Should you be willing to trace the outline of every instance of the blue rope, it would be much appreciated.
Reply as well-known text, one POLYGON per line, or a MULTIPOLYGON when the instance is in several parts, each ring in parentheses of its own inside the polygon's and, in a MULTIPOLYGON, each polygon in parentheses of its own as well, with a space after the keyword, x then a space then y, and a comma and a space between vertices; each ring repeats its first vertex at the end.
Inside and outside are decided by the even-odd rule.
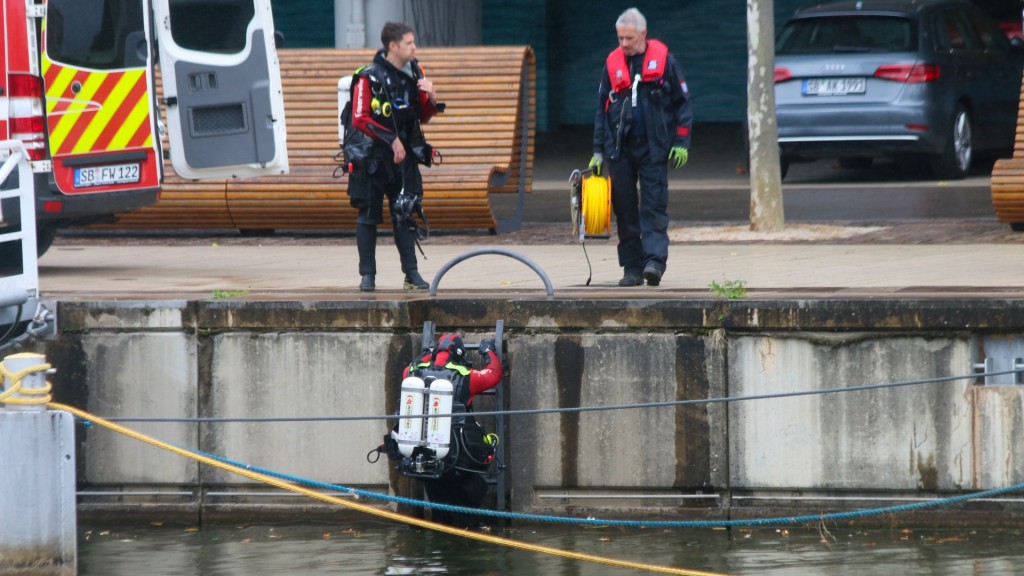
MULTIPOLYGON (((309 487, 330 490, 383 501, 451 512, 525 521, 577 525, 647 528, 698 528, 771 526, 855 519, 876 515, 899 513, 954 504, 1008 493, 1024 491, 1024 483, 964 495, 894 506, 822 514, 739 520, 649 521, 567 517, 529 514, 463 507, 387 495, 313 480, 250 465, 198 450, 181 448, 186 451, 211 458, 234 466, 309 487)), ((908 381, 844 388, 747 396, 595 407, 479 412, 474 415, 515 415, 612 410, 718 403, 859 391, 952 381, 982 376, 1016 373, 1021 371, 1015 369, 1009 371, 908 381)), ((396 415, 377 417, 249 419, 214 418, 166 419, 109 418, 115 421, 233 421, 306 420, 370 420, 396 417, 396 415)), ((92 423, 85 421, 87 428, 92 423)))
POLYGON ((1024 483, 968 494, 933 500, 893 506, 834 513, 738 520, 654 521, 584 518, 529 514, 463 507, 406 498, 317 481, 243 463, 198 450, 182 448, 187 451, 204 456, 241 468, 310 487, 335 491, 383 501, 445 511, 524 521, 589 526, 606 526, 640 528, 700 528, 772 526, 855 519, 877 515, 899 513, 950 505, 1024 490, 1024 483))

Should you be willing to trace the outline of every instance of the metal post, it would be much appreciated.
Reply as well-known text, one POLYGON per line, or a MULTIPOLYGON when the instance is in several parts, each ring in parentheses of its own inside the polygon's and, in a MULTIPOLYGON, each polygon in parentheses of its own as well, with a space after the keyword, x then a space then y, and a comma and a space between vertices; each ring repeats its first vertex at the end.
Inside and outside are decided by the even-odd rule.
POLYGON ((47 410, 44 402, 48 400, 45 357, 38 354, 17 354, 3 359, 4 391, 0 396, 0 482, 0 554, 0 574, 26 572, 41 575, 65 576, 75 574, 77 569, 77 533, 75 499, 75 470, 73 417, 65 412, 47 410))

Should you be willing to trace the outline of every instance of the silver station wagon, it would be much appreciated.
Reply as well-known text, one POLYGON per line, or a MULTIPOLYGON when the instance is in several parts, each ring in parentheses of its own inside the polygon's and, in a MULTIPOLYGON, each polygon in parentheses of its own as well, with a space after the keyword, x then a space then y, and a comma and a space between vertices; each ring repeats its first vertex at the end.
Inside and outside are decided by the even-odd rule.
POLYGON ((775 92, 778 130, 783 176, 792 162, 836 157, 844 168, 868 167, 877 156, 904 155, 925 160, 934 178, 959 179, 967 175, 976 156, 1012 150, 1020 96, 1024 41, 1011 41, 982 10, 963 0, 866 0, 823 3, 802 8, 780 28, 776 42, 775 92))

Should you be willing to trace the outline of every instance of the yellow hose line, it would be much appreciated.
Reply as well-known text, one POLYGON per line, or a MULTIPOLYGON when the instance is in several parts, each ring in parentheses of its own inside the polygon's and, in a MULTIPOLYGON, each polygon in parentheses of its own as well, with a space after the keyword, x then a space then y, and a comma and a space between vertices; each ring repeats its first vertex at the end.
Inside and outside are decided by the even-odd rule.
POLYGON ((315 499, 345 507, 382 518, 444 533, 493 544, 570 559, 658 573, 688 576, 726 576, 718 573, 691 570, 626 561, 569 551, 516 541, 439 524, 319 493, 313 490, 181 449, 70 406, 51 402, 48 407, 54 410, 63 410, 81 418, 132 438, 197 461, 204 464, 218 468, 285 490, 305 495, 315 499))
POLYGON ((589 175, 582 180, 582 210, 586 235, 598 235, 610 233, 610 210, 611 198, 609 177, 589 175))
MULTIPOLYGON (((0 361, 0 380, 10 380, 11 386, 5 391, 0 393, 0 404, 27 405, 40 405, 47 404, 51 399, 50 393, 52 386, 47 380, 44 386, 37 388, 28 388, 23 386, 23 379, 28 376, 40 372, 46 373, 52 366, 47 363, 41 363, 24 369, 14 373, 7 369, 4 362, 0 361), (19 393, 25 397, 13 397, 19 393)), ((9 356, 6 358, 26 358, 43 359, 42 355, 31 353, 22 353, 9 356)))

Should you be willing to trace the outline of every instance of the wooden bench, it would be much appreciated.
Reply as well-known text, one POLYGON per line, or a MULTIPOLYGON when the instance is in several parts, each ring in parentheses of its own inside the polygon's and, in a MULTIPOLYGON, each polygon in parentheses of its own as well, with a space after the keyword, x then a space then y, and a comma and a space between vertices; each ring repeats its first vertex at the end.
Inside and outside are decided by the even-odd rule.
MULTIPOLYGON (((1012 158, 997 160, 993 167, 991 178, 991 193, 993 206, 997 217, 1000 222, 1009 223, 1012 229, 1016 231, 1024 231, 1024 98, 1022 98, 1018 110, 1018 117, 1012 158)), ((1022 95, 1024 95, 1024 81, 1022 81, 1022 95)))
MULTIPOLYGON (((373 60, 374 50, 308 49, 283 49, 279 51, 285 103, 290 170, 289 175, 222 181, 191 182, 175 176, 167 161, 160 202, 150 207, 121 215, 116 223, 102 226, 109 228, 236 228, 240 230, 297 229, 354 229, 356 211, 350 207, 346 190, 348 178, 334 178, 338 145, 338 80, 373 60)), ((531 189, 535 131, 535 61, 530 47, 483 47, 421 48, 416 55, 448 109, 423 126, 429 142, 443 154, 443 164, 421 169, 424 183, 424 209, 432 229, 513 229, 518 227, 521 213, 499 223, 491 209, 489 194, 506 192, 527 193, 531 189)))

